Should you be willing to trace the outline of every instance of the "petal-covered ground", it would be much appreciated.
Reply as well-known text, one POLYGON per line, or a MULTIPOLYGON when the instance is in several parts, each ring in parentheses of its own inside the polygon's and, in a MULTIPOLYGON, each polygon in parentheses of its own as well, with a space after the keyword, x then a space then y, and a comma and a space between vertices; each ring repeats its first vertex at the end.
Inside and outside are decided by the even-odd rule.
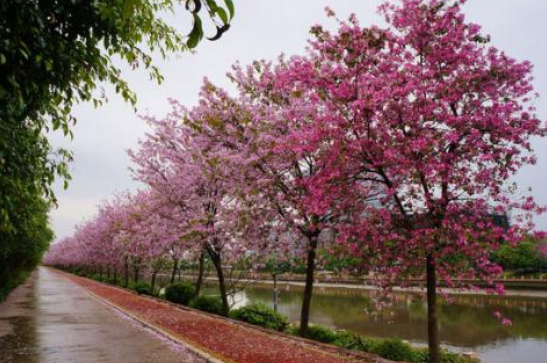
POLYGON ((155 328, 184 343, 190 344, 199 349, 224 362, 247 363, 341 363, 356 362, 369 363, 384 361, 379 359, 361 360, 337 353, 335 349, 329 349, 318 345, 310 344, 298 339, 287 338, 260 330, 219 317, 215 317, 188 309, 179 307, 146 297, 137 295, 123 289, 103 284, 85 278, 62 273, 68 278, 86 289, 94 295, 144 323, 155 328))

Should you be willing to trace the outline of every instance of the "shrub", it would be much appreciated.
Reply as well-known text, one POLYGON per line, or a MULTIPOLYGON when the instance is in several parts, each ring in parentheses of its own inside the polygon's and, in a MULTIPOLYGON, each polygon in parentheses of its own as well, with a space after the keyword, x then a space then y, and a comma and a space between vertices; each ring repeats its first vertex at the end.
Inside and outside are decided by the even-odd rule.
POLYGON ((212 296, 198 296, 190 301, 189 306, 196 309, 211 313, 220 315, 224 315, 220 298, 212 296))
POLYGON ((289 324, 288 323, 286 317, 275 311, 266 305, 259 303, 249 305, 239 308, 231 312, 230 315, 233 319, 240 320, 252 324, 283 332, 289 324))
POLYGON ((345 331, 338 331, 336 339, 331 343, 337 346, 348 349, 366 351, 366 352, 371 351, 376 343, 377 342, 372 339, 360 337, 359 335, 345 331))
MULTIPOLYGON (((428 363, 429 361, 429 356, 428 349, 426 348, 414 348, 412 352, 412 358, 409 362, 416 363, 428 363)), ((444 360, 443 359, 443 355, 441 355, 441 362, 444 363, 449 363, 444 360)))
POLYGON ((97 273, 94 273, 89 275, 89 278, 94 280, 97 281, 101 281, 101 275, 97 273))
POLYGON ((80 268, 75 268, 77 269, 74 269, 72 273, 78 276, 86 276, 85 270, 80 268))
POLYGON ((139 294, 148 294, 150 293, 151 285, 145 282, 133 282, 135 283, 130 283, 128 287, 129 288, 136 291, 139 294))
MULTIPOLYGON (((309 325, 307 338, 314 340, 335 345, 343 348, 362 351, 374 354, 393 361, 404 361, 414 363, 429 363, 428 348, 416 348, 405 342, 397 338, 387 339, 363 337, 353 333, 342 330, 336 331, 320 325, 309 325)), ((462 355, 444 350, 441 353, 441 363, 480 363, 478 359, 466 357, 462 355)), ((298 326, 291 325, 285 330, 290 334, 295 335, 299 334, 298 326)))
POLYGON ((307 331, 306 337, 310 339, 325 343, 333 343, 338 337, 337 332, 327 327, 320 325, 310 324, 308 328, 308 333, 307 331))
POLYGON ((171 302, 179 304, 186 305, 195 297, 195 287, 191 284, 187 282, 179 282, 181 283, 176 283, 170 286, 165 289, 165 299, 171 302))
POLYGON ((396 338, 390 339, 384 339, 379 342, 374 348, 372 352, 379 355, 384 358, 395 361, 412 361, 413 357, 413 350, 411 346, 401 340, 396 338))
POLYGON ((285 330, 286 333, 292 335, 298 336, 299 334, 299 327, 296 325, 290 324, 285 330))

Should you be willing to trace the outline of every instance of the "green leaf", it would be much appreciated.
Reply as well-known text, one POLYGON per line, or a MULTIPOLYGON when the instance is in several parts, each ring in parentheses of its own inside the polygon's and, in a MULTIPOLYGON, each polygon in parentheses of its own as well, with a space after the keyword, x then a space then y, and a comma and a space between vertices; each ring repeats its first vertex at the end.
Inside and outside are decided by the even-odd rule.
POLYGON ((224 0, 227 8, 228 8, 230 15, 230 20, 234 18, 235 13, 235 9, 234 4, 232 0, 224 0))
POLYGON ((202 24, 201 20, 197 14, 194 14, 194 23, 193 28, 189 35, 187 43, 187 46, 191 49, 196 47, 201 40, 203 36, 202 24))
POLYGON ((213 13, 217 11, 218 6, 214 0, 208 0, 206 1, 208 6, 209 6, 209 8, 213 13))
POLYGON ((1 65, 6 63, 6 59, 4 55, 2 54, 0 54, 0 65, 1 65))
POLYGON ((125 0, 124 2, 123 11, 122 15, 123 19, 127 19, 131 17, 133 14, 133 13, 135 6, 135 0, 125 0))
POLYGON ((227 15, 226 11, 222 8, 219 7, 216 9, 216 13, 221 19, 225 25, 229 23, 228 15, 227 15))

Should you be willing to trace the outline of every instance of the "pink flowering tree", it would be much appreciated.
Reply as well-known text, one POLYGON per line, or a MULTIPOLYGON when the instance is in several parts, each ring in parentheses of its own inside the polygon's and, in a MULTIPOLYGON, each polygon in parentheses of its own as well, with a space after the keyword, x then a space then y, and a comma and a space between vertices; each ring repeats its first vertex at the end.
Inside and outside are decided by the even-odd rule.
MULTIPOLYGON (((177 227, 181 226, 171 217, 171 209, 163 203, 163 200, 153 193, 149 191, 139 191, 130 197, 130 201, 127 212, 128 218, 123 222, 125 232, 129 234, 133 251, 133 255, 140 264, 134 268, 141 266, 148 268, 150 272, 151 282, 151 293, 155 292, 157 274, 165 267, 167 262, 171 257, 177 245, 181 243, 181 237, 184 233, 177 227)), ((135 281, 138 279, 138 273, 136 273, 135 281)))
POLYGON ((290 95, 274 89, 280 69, 273 69, 268 63, 257 62, 245 69, 235 66, 231 78, 239 88, 239 94, 235 97, 205 81, 201 94, 200 105, 194 111, 189 121, 192 126, 208 144, 223 152, 219 156, 225 167, 224 173, 230 178, 232 191, 244 197, 239 206, 245 206, 247 212, 253 216, 252 223, 245 234, 255 231, 262 233, 262 256, 268 250, 280 257, 281 250, 285 259, 289 259, 289 251, 304 250, 304 260, 306 264, 306 281, 303 299, 300 324, 300 334, 306 336, 308 327, 314 279, 317 261, 316 256, 321 234, 328 229, 335 217, 331 208, 317 204, 318 199, 314 198, 310 182, 322 171, 325 159, 313 144, 305 146, 294 141, 304 139, 307 128, 315 122, 315 104, 303 104, 301 109, 286 107, 290 95), (289 244, 287 236, 293 239, 289 244))
POLYGON ((163 218, 156 200, 150 192, 140 191, 135 194, 124 194, 100 205, 97 213, 93 218, 78 225, 73 236, 53 245, 46 259, 47 263, 58 265, 69 268, 85 268, 93 273, 106 274, 107 279, 113 277, 116 282, 118 278, 118 272, 121 268, 125 268, 125 284, 129 284, 129 270, 131 266, 134 271, 134 281, 138 281, 143 270, 150 269, 153 288, 156 275, 178 239, 177 229, 170 219, 163 218))
POLYGON ((316 36, 306 57, 294 57, 278 67, 272 81, 264 82, 272 94, 283 94, 283 115, 299 126, 289 146, 293 150, 314 150, 322 156, 324 164, 309 183, 315 213, 337 210, 343 216, 337 224, 340 242, 345 243, 375 270, 381 286, 388 287, 411 276, 424 275, 427 289, 430 362, 439 363, 440 343, 437 315, 437 296, 440 281, 446 286, 463 287, 460 278, 478 278, 490 284, 502 269, 490 260, 491 251, 496 250, 503 241, 518 244, 524 233, 533 229, 531 214, 543 212, 530 196, 514 197, 516 188, 509 184, 513 175, 524 165, 535 163, 529 138, 545 135, 545 129, 534 115, 531 63, 517 61, 488 44, 489 38, 481 33, 479 26, 466 21, 461 9, 464 1, 404 0, 400 6, 385 4, 380 9, 389 26, 363 28, 352 15, 349 22, 341 22, 338 32, 332 34, 317 26, 311 30, 316 36), (505 221, 508 214, 513 216, 510 227, 505 221))
MULTIPOLYGON (((202 134, 201 129, 203 125, 205 108, 201 106, 188 110, 173 101, 173 112, 163 119, 147 118, 154 131, 141 143, 139 152, 129 152, 136 165, 134 172, 136 178, 148 184, 152 190, 174 208, 179 216, 180 229, 185 231, 185 240, 188 244, 188 249, 200 253, 205 252, 215 267, 224 313, 228 313, 229 307, 227 277, 223 268, 226 260, 235 261, 248 255, 250 245, 262 239, 256 237, 262 233, 256 222, 261 220, 252 216, 256 210, 241 198, 237 188, 237 180, 229 170, 229 162, 225 159, 223 144, 213 142, 202 134)), ((202 281, 200 272, 198 284, 202 281)), ((200 266, 204 260, 200 259, 200 266)))
MULTIPOLYGON (((117 281, 118 277, 118 271, 124 267, 125 260, 129 253, 128 245, 123 238, 124 232, 124 227, 123 223, 128 212, 128 195, 120 195, 109 201, 103 203, 98 207, 98 211, 94 218, 81 226, 76 232, 75 237, 84 243, 91 249, 97 249, 104 255, 93 259, 93 264, 97 265, 101 263, 106 264, 107 276, 110 277, 110 271, 113 270, 114 280, 117 281)), ((126 270, 126 283, 127 285, 128 273, 126 270)))

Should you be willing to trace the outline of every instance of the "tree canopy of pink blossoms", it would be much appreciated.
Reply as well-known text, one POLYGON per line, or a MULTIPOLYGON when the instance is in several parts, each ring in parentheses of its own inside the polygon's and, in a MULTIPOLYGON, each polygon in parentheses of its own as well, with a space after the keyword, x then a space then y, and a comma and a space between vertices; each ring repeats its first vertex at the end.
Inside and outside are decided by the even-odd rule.
POLYGON ((163 119, 146 117, 154 131, 141 144, 140 150, 130 153, 137 167, 134 171, 136 178, 146 184, 169 205, 176 209, 182 218, 178 221, 194 246, 186 245, 187 250, 201 251, 206 252, 216 269, 225 314, 229 310, 223 265, 225 258, 232 261, 245 257, 250 257, 252 252, 266 253, 268 236, 272 227, 267 215, 268 211, 263 209, 244 196, 246 189, 244 165, 230 159, 227 142, 219 142, 209 137, 206 131, 215 119, 222 120, 223 115, 215 113, 212 88, 205 84, 200 104, 192 109, 188 109, 173 101, 173 112, 163 119))
POLYGON ((467 22, 461 9, 464 1, 405 0, 399 5, 385 4, 380 9, 388 24, 388 28, 362 27, 353 16, 333 34, 318 26, 311 30, 316 36, 306 56, 292 58, 260 71, 261 85, 274 94, 283 94, 284 115, 301 126, 285 146, 304 153, 320 154, 325 165, 309 182, 309 190, 314 192, 305 206, 317 214, 338 209, 340 242, 347 244, 376 270, 385 286, 423 272, 427 279, 431 362, 439 362, 439 342, 436 315, 436 294, 439 278, 449 286, 457 286, 456 277, 477 278, 490 282, 502 270, 490 260, 490 254, 503 241, 518 243, 524 233, 532 229, 531 215, 543 211, 530 196, 516 198, 510 179, 522 166, 535 163, 530 144, 530 138, 545 135, 545 129, 534 114, 531 63, 517 61, 491 45, 478 25, 467 22), (508 229, 503 220, 506 215, 512 215, 512 226, 508 229))
MULTIPOLYGON (((525 234, 534 232, 533 215, 546 211, 511 182, 520 168, 536 162, 529 140, 546 135, 546 128, 535 114, 531 63, 517 60, 492 45, 479 26, 466 20, 462 10, 465 0, 403 0, 395 4, 387 2, 378 9, 388 25, 363 27, 353 15, 332 33, 316 25, 306 54, 272 62, 258 61, 245 68, 237 64, 229 76, 238 88, 234 96, 205 80, 197 107, 187 108, 173 101, 173 112, 163 119, 146 117, 153 129, 132 154, 135 177, 147 185, 148 190, 103 206, 98 216, 80 227, 75 236, 56 244, 46 259, 61 264, 99 264, 121 266, 130 259, 132 264, 148 264, 167 253, 177 261, 187 253, 195 257, 207 253, 215 265, 225 312, 228 308, 222 267, 225 260, 273 253, 290 255, 291 246, 302 244, 306 252, 307 275, 300 330, 306 335, 319 236, 329 231, 351 256, 358 256, 385 290, 396 284, 405 286, 410 277, 423 276, 427 293, 430 363, 439 363, 440 355, 436 296, 441 287, 474 288, 461 282, 476 278, 491 285, 502 269, 491 261, 491 254, 503 243, 519 244, 525 234)), ((502 285, 491 290, 503 293, 502 285)))
MULTIPOLYGON (((262 69, 265 65, 257 62, 246 71, 235 65, 231 78, 240 88, 239 97, 232 98, 224 91, 206 81, 202 89, 199 112, 193 112, 191 123, 210 147, 221 151, 218 156, 232 185, 232 190, 241 195, 241 203, 250 207, 256 219, 253 224, 268 237, 264 242, 270 242, 267 250, 280 250, 287 254, 288 238, 293 238, 292 245, 304 249, 307 269, 300 328, 301 334, 305 335, 308 326, 318 243, 320 234, 331 226, 336 217, 327 209, 318 214, 307 205, 312 194, 309 183, 323 168, 323 159, 317 154, 291 148, 290 139, 301 130, 300 120, 292 109, 290 115, 285 114, 284 94, 271 92, 261 78, 254 77, 253 69, 262 69)), ((312 112, 313 104, 300 113, 312 112)))

